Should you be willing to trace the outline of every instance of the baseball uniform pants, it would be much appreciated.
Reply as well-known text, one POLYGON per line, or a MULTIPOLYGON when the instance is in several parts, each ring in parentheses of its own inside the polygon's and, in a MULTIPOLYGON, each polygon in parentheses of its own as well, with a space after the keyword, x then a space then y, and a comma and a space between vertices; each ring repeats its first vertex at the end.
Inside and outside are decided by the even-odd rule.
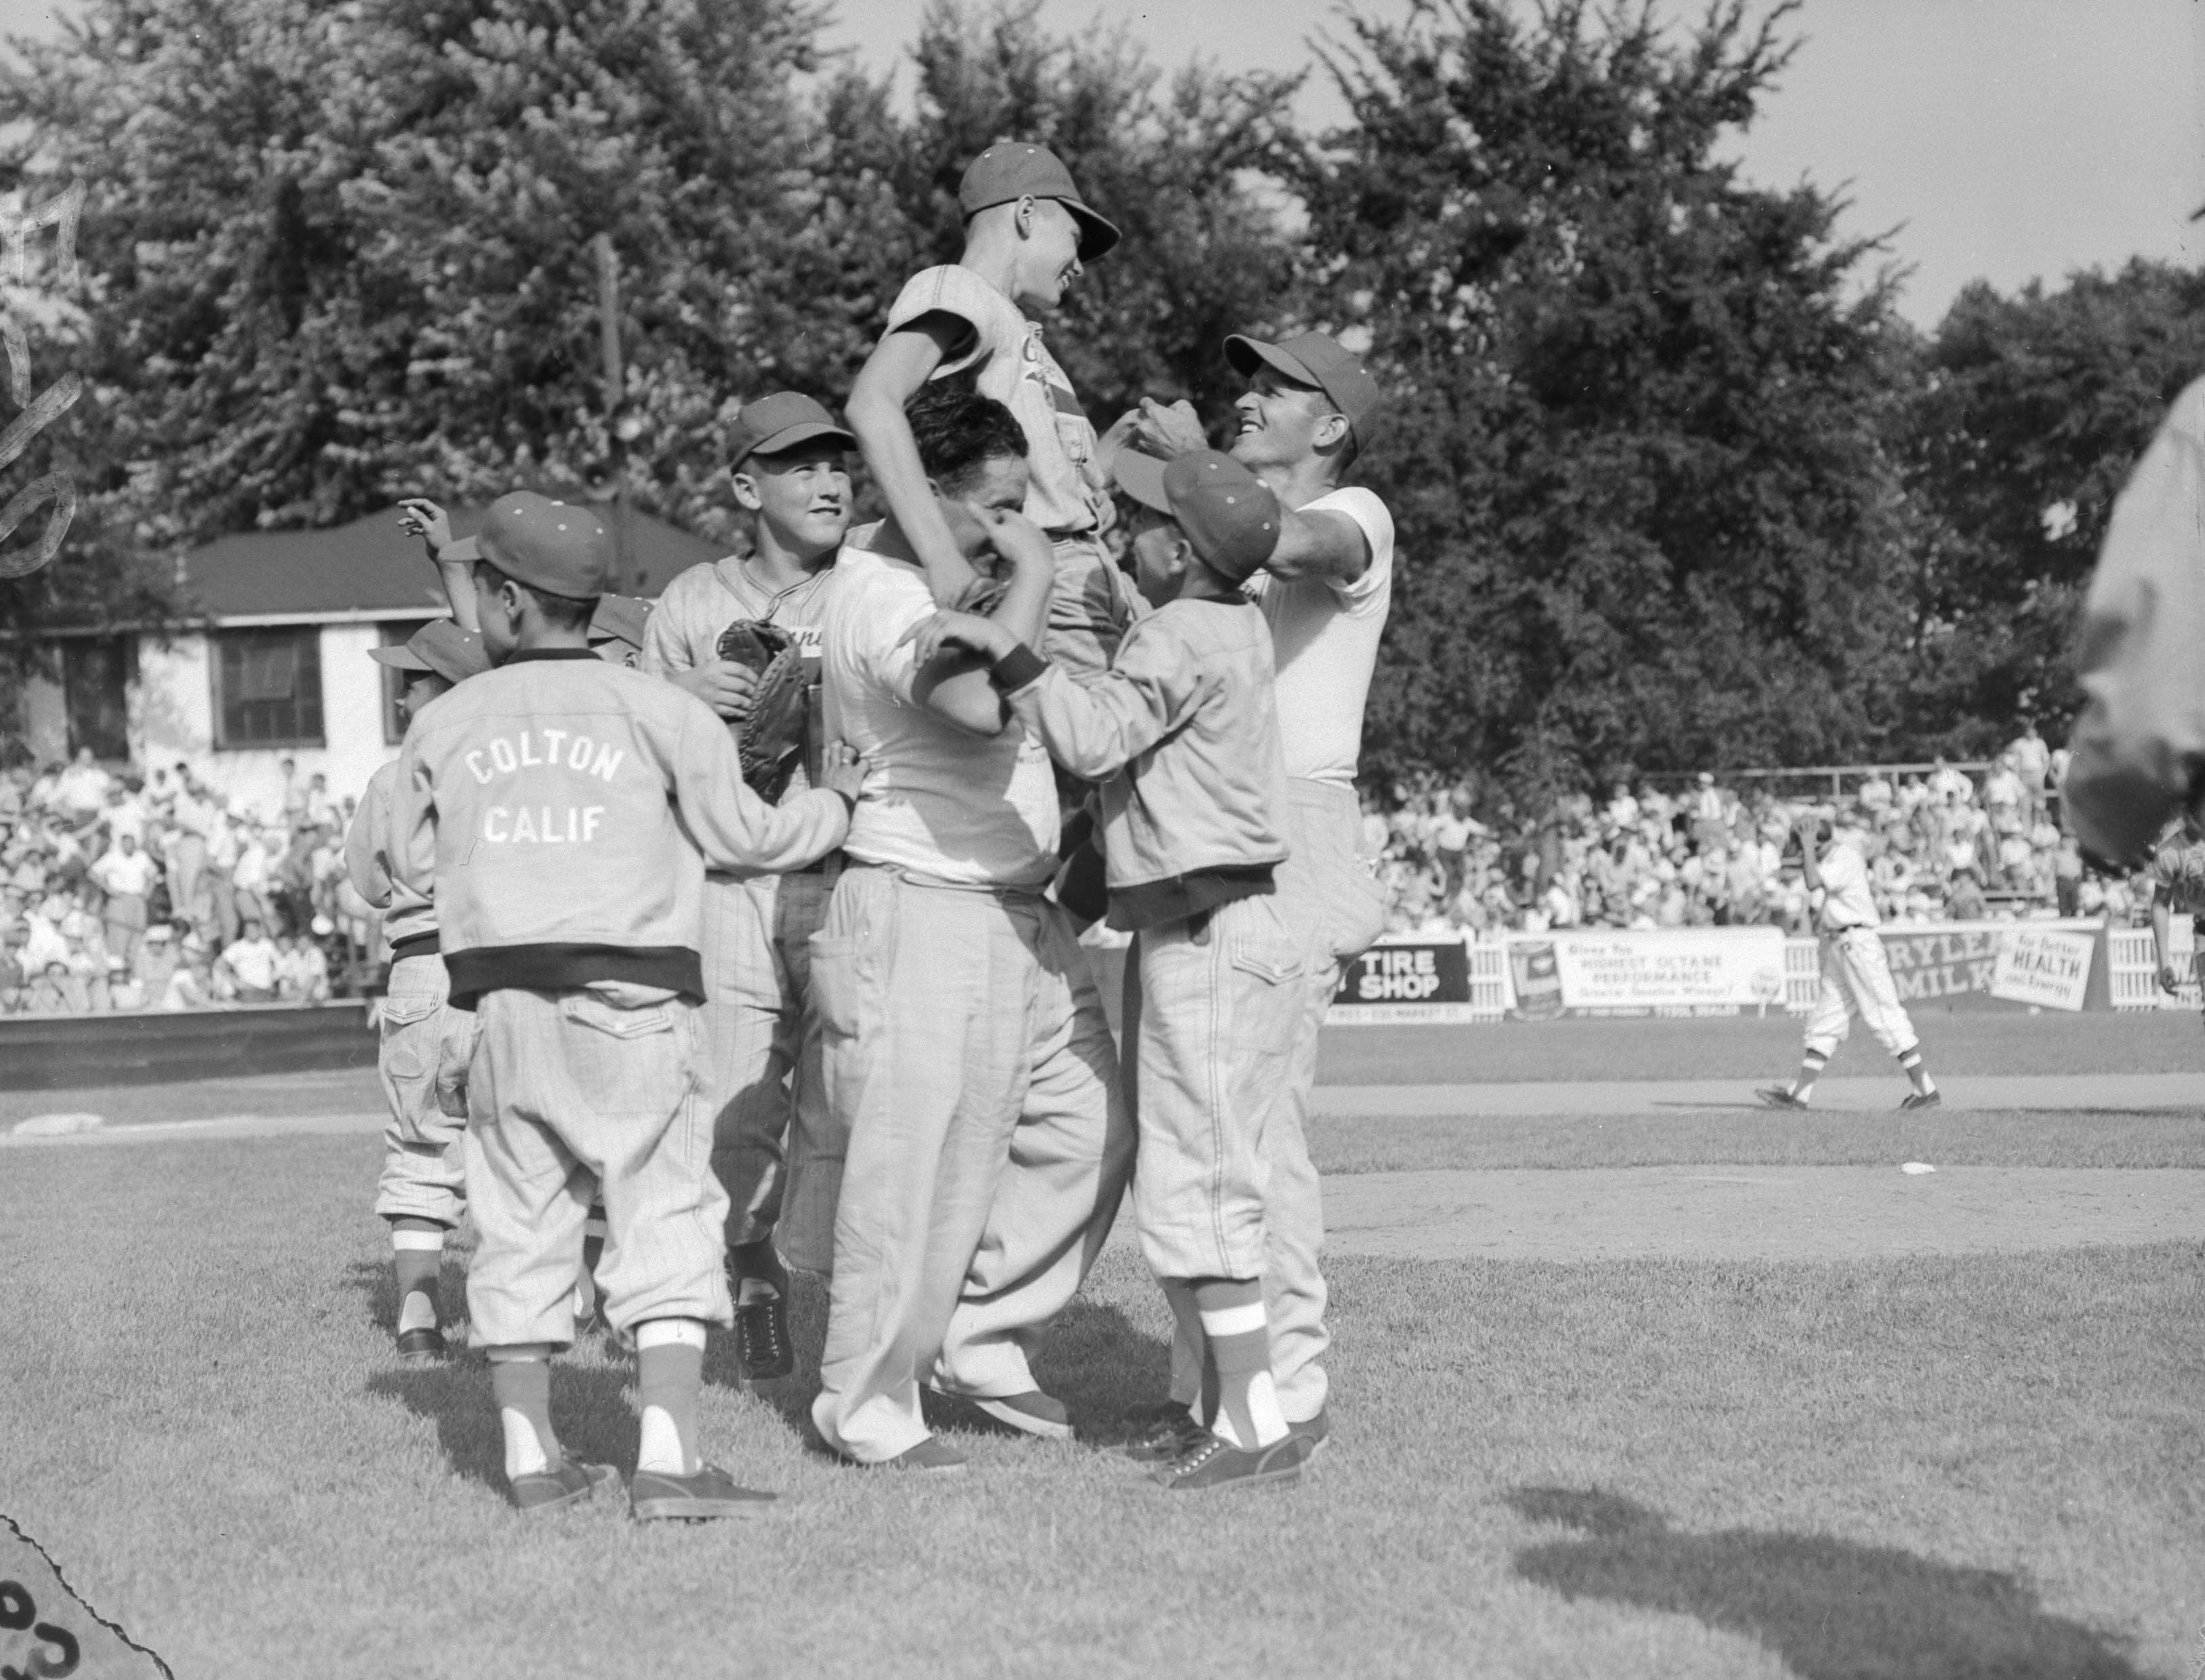
POLYGON ((601 1191, 609 1230, 596 1273, 603 1314, 619 1335, 656 1318, 686 1318, 728 1326, 734 1315, 723 1267, 727 1197, 710 1170, 711 1125, 697 1075, 697 1006, 681 999, 624 1008, 589 990, 548 993, 502 988, 478 999, 478 1042, 470 1070, 466 1150, 467 1190, 479 1240, 467 1279, 472 1346, 572 1342, 575 1279, 592 1191, 601 1191))
POLYGON ((727 1239, 731 1247, 777 1234, 781 1253, 794 1266, 823 1273, 832 1266, 834 1209, 839 1194, 843 1148, 826 1102, 820 1064, 821 1033, 811 997, 810 939, 823 925, 837 867, 740 880, 714 874, 705 886, 702 951, 708 997, 703 1011, 708 1104, 714 1117, 712 1169, 731 1200, 727 1239))
POLYGON ((1823 936, 1821 947, 1821 983, 1816 1006, 1808 1021, 1804 1038, 1805 1048, 1828 1057, 1847 1038, 1852 1015, 1857 1013, 1887 1052, 1898 1057, 1916 1048, 1918 1040, 1897 994, 1882 941, 1873 928, 1857 928, 1823 936))
POLYGON ((836 1220, 829 1320, 814 1422, 829 1446, 864 1463, 888 1460, 924 1440, 919 1382, 971 1395, 1003 1397, 1034 1389, 1028 1356, 1051 1321, 1072 1299, 1108 1235, 1131 1170, 1133 1134, 1118 1094, 1117 1060, 1101 1000, 1067 912, 1039 897, 926 882, 891 869, 852 865, 841 876, 811 959, 829 1102, 847 1128, 848 1148, 836 1220))
MULTIPOLYGON (((1289 858, 1275 871, 1272 904, 1283 925, 1305 941, 1300 1018, 1287 1071, 1266 1117, 1263 1143, 1269 1173, 1265 1195, 1265 1303, 1271 1333, 1273 1376, 1284 1416, 1291 1422, 1306 1422, 1326 1406, 1329 1382, 1321 1362, 1330 1340, 1324 1317, 1328 1294, 1320 1268, 1323 1223, 1320 1181, 1306 1144, 1306 1118, 1316 1073, 1318 1038, 1345 964, 1361 953, 1384 931, 1384 903, 1376 882, 1358 854, 1362 816, 1352 787, 1290 777, 1287 819, 1289 858)), ((1171 1388, 1172 1398, 1191 1405, 1199 1391, 1201 1367, 1198 1345, 1183 1329, 1174 1341, 1171 1388)))
POLYGON ((380 1018, 378 1075, 390 1118, 384 1129, 385 1155, 374 1212, 386 1220, 411 1216, 456 1228, 466 1208, 463 1141, 467 1120, 467 1075, 478 1029, 474 1014, 448 1007, 449 977, 440 954, 430 953, 401 958, 392 963, 380 1018))
POLYGON ((1269 895, 1234 900, 1203 917, 1143 929, 1135 936, 1126 970, 1123 1023, 1131 1064, 1126 1090, 1138 1137, 1132 1202, 1144 1257, 1158 1279, 1253 1279, 1266 1271, 1265 1200, 1270 1171, 1263 1144, 1268 1113, 1287 1074, 1304 1012, 1304 941, 1287 930, 1269 895))

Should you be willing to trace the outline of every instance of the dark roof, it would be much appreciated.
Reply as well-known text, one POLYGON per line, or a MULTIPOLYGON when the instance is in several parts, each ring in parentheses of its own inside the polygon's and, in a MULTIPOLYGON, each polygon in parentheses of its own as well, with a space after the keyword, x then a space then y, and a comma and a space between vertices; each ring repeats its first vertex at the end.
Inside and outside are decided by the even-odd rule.
MULTIPOLYGON (((400 509, 395 508, 327 529, 258 532, 219 538, 190 552, 186 560, 181 593, 189 608, 220 619, 286 616, 316 618, 350 613, 431 614, 443 609, 443 591, 421 543, 401 530, 400 509)), ((620 591, 655 598, 675 576, 696 563, 717 559, 725 549, 634 509, 602 508, 622 547, 620 591)), ((464 537, 479 531, 486 508, 462 508, 450 513, 455 536, 464 537)))

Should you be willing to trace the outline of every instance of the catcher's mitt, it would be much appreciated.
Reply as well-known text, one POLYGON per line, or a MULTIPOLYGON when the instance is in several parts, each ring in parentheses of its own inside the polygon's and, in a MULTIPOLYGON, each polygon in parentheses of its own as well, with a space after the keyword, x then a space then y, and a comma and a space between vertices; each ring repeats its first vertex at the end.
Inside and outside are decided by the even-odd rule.
POLYGON ((776 802, 786 789, 803 748, 806 720, 805 676, 802 656, 786 632, 767 622, 745 620, 730 624, 719 636, 716 650, 718 658, 742 665, 758 674, 758 683, 748 719, 738 727, 737 745, 746 781, 764 799, 776 802))

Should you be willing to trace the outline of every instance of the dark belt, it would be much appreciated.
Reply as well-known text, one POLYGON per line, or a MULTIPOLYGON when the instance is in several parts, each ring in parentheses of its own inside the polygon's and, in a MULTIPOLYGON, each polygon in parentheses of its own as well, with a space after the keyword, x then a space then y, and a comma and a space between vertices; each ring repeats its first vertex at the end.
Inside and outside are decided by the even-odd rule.
POLYGON ((411 935, 391 944, 391 957, 393 961, 419 956, 437 954, 440 949, 439 935, 436 930, 424 934, 411 935))
POLYGON ((845 861, 843 853, 839 850, 829 852, 811 864, 786 872, 799 875, 817 875, 828 873, 841 867, 845 861))

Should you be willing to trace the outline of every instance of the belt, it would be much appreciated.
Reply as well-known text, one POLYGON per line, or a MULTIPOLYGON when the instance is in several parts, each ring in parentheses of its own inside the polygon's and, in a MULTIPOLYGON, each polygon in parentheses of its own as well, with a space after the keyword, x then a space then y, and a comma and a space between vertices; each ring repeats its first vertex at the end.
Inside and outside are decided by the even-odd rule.
POLYGON ((439 933, 433 930, 428 933, 412 935, 394 942, 390 948, 391 959, 395 961, 413 957, 437 954, 440 952, 439 933))
POLYGON ((818 875, 837 872, 846 863, 845 854, 839 850, 829 852, 812 864, 786 872, 799 875, 818 875))
POLYGON ((879 870, 889 874, 911 885, 931 889, 984 894, 1013 903, 1045 903, 1049 882, 1029 887, 1002 883, 960 882, 934 876, 903 865, 852 858, 847 861, 847 869, 879 870))

